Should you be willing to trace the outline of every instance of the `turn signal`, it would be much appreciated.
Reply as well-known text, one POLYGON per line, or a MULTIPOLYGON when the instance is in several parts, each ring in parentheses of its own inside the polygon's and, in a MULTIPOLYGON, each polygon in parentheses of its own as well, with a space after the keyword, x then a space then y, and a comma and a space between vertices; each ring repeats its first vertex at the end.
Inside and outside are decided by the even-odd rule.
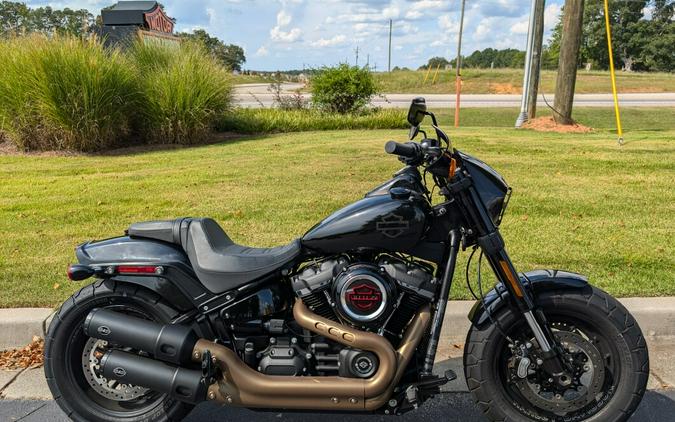
POLYGON ((73 281, 79 281, 84 280, 94 275, 95 271, 87 265, 77 264, 73 264, 68 267, 67 274, 68 278, 73 281))

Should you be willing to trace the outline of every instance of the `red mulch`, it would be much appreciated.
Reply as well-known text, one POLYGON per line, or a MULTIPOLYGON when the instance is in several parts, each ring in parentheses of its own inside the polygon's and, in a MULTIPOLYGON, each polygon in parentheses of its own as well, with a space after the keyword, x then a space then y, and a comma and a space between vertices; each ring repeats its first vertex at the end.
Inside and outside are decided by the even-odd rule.
POLYGON ((593 129, 589 127, 576 123, 569 125, 563 125, 556 123, 553 117, 548 116, 546 117, 541 117, 529 120, 523 124, 523 128, 544 132, 571 133, 589 133, 593 131, 593 129))
POLYGON ((0 352, 0 369, 11 370, 29 368, 36 368, 42 366, 43 362, 44 340, 40 337, 34 336, 32 342, 23 348, 8 350, 0 352))

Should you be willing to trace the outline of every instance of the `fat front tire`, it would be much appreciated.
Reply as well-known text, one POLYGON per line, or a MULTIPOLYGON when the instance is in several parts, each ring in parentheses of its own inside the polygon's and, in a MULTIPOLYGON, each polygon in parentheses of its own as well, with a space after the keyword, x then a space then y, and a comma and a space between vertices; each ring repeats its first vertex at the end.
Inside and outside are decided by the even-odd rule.
POLYGON ((85 317, 93 308, 108 308, 163 323, 167 323, 179 313, 154 293, 144 288, 109 280, 104 280, 85 286, 68 299, 57 312, 49 328, 45 342, 45 373, 48 385, 56 402, 69 418, 78 422, 165 422, 181 420, 193 407, 164 395, 133 386, 118 386, 104 379, 98 380, 91 370, 88 371, 88 357, 96 340, 86 336, 82 327, 85 317))
POLYGON ((468 386, 477 404, 489 421, 562 421, 619 422, 628 420, 638 406, 645 392, 649 374, 649 360, 646 342, 638 325, 630 313, 618 301, 602 290, 590 286, 582 291, 569 291, 549 292, 539 295, 536 300, 537 306, 544 311, 556 334, 564 346, 575 341, 579 348, 572 347, 583 359, 581 372, 587 371, 604 379, 586 390, 579 380, 579 391, 593 391, 568 408, 560 400, 567 397, 565 393, 551 393, 543 399, 539 397, 549 393, 545 388, 546 379, 541 384, 538 378, 529 384, 531 391, 521 386, 537 375, 529 375, 524 379, 514 377, 508 364, 515 349, 495 325, 499 325, 502 331, 516 343, 516 338, 525 338, 522 348, 532 336, 529 329, 518 314, 506 308, 492 316, 496 323, 482 329, 472 326, 467 338, 464 356, 464 367, 468 386), (557 330, 556 326, 573 328, 557 330), (588 350, 585 356, 579 350, 588 350))

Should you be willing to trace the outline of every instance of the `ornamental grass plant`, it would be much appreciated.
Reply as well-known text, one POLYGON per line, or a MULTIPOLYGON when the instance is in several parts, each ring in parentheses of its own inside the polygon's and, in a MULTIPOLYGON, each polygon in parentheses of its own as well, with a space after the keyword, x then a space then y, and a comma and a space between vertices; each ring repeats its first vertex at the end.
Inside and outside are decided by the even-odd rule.
POLYGON ((72 150, 90 152, 121 146, 155 143, 195 144, 203 141, 210 134, 216 118, 230 107, 231 82, 226 70, 218 65, 202 48, 192 44, 176 46, 136 43, 127 50, 107 49, 95 38, 82 39, 74 37, 31 35, 0 40, 0 129, 19 150, 72 150))
POLYGON ((136 74, 126 57, 118 50, 106 51, 95 38, 85 40, 71 37, 46 37, 37 35, 0 40, 0 66, 3 70, 0 80, 0 124, 10 140, 21 150, 66 150, 95 151, 122 144, 126 141, 130 133, 130 117, 138 103, 139 93, 136 74))
POLYGON ((160 45, 149 45, 138 41, 131 50, 131 56, 137 68, 141 90, 141 111, 143 126, 141 130, 143 138, 150 142, 159 143, 196 144, 205 141, 211 133, 218 117, 229 110, 231 103, 231 81, 228 72, 221 66, 199 45, 189 42, 183 42, 180 46, 160 45))

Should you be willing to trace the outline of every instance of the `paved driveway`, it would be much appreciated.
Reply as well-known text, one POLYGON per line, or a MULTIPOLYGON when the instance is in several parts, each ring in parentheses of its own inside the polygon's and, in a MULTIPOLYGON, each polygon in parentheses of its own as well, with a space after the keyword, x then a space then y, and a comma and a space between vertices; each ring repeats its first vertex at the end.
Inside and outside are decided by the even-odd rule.
MULTIPOLYGON (((245 409, 229 409, 210 403, 205 403, 197 407, 184 421, 189 422, 224 421, 233 422, 275 422, 279 421, 296 422, 307 422, 320 420, 324 422, 361 422, 390 421, 413 422, 425 421, 462 422, 483 421, 481 413, 474 405, 470 395, 466 393, 444 393, 434 399, 427 402, 416 411, 407 413, 401 417, 336 414, 328 415, 312 413, 301 413, 257 412, 245 409)), ((64 422, 69 421, 53 401, 45 401, 0 400, 0 421, 46 422, 64 422)), ((675 390, 662 390, 658 391, 648 391, 637 413, 630 419, 634 422, 665 422, 675 420, 675 390)))

